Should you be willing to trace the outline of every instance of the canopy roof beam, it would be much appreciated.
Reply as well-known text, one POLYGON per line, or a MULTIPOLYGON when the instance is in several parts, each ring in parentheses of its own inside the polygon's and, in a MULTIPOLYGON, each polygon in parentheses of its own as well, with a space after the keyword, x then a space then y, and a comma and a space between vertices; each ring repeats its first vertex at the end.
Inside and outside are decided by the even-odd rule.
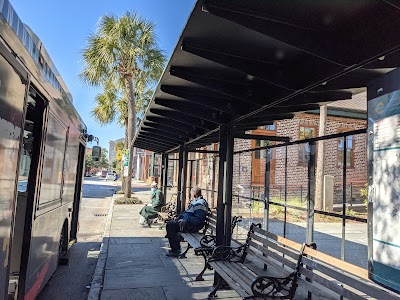
POLYGON ((159 124, 151 122, 146 122, 148 121, 144 122, 142 128, 144 129, 149 128, 154 129, 161 132, 170 133, 190 139, 196 136, 196 134, 185 132, 178 129, 174 129, 169 127, 161 126, 159 124))
POLYGON ((151 135, 159 138, 164 139, 168 141, 182 143, 188 140, 187 138, 178 135, 167 133, 159 132, 158 130, 150 128, 142 128, 143 133, 145 133, 145 132, 151 135))
POLYGON ((169 118, 162 117, 156 116, 147 116, 146 119, 147 121, 155 123, 160 125, 166 127, 174 129, 178 129, 185 132, 189 134, 190 133, 192 132, 196 134, 204 134, 205 130, 205 129, 192 125, 194 124, 189 124, 182 122, 179 121, 181 120, 173 120, 169 118), (189 130, 184 130, 187 128, 189 130))
POLYGON ((167 148, 172 147, 177 144, 175 144, 168 141, 159 139, 160 138, 154 137, 152 135, 151 139, 145 138, 137 138, 138 143, 142 143, 140 142, 151 144, 160 148, 167 148))
POLYGON ((289 137, 271 136, 264 135, 248 134, 236 132, 234 135, 235 138, 246 139, 259 140, 276 141, 285 142, 289 142, 290 140, 290 138, 289 137))
POLYGON ((220 112, 216 110, 212 110, 206 109, 202 106, 195 104, 189 102, 185 100, 175 100, 163 99, 155 98, 155 104, 178 111, 184 114, 202 119, 203 120, 217 124, 218 124, 223 120, 228 121, 229 119, 225 115, 220 112))
POLYGON ((239 122, 234 124, 235 126, 246 125, 251 125, 262 126, 263 124, 267 124, 268 122, 282 120, 286 119, 290 119, 294 117, 294 114, 285 114, 283 113, 278 116, 272 116, 254 117, 250 117, 239 122))
POLYGON ((176 96, 189 101, 208 108, 214 109, 227 114, 232 115, 236 115, 240 112, 243 112, 243 107, 240 102, 238 104, 237 99, 229 97, 222 97, 222 95, 218 96, 210 92, 206 92, 202 89, 185 88, 174 86, 170 86, 162 85, 161 90, 165 93, 176 96))
POLYGON ((210 129, 208 130, 214 129, 214 126, 206 121, 195 116, 191 116, 180 113, 176 111, 167 110, 152 108, 150 110, 151 113, 174 120, 178 120, 189 125, 193 125, 204 129, 210 129))
MULTIPOLYGON (((266 3, 262 12, 258 11, 252 11, 246 8, 232 5, 231 3, 224 1, 207 1, 203 6, 203 10, 263 34, 297 48, 304 52, 327 61, 344 67, 353 65, 378 55, 388 49, 393 48, 398 46, 398 37, 400 34, 400 21, 398 17, 398 11, 389 4, 384 1, 375 3, 374 14, 365 14, 361 17, 353 18, 351 21, 352 30, 348 31, 346 26, 340 23, 339 27, 336 22, 322 24, 318 27, 313 27, 303 24, 306 22, 299 20, 288 20, 284 14, 278 17, 267 13, 269 5, 273 6, 273 3, 266 3), (372 46, 370 42, 371 38, 367 39, 365 37, 366 31, 375 38, 372 46), (385 15, 385 22, 381 22, 381 15, 385 15), (379 24, 379 31, 376 30, 376 24, 379 24), (381 35, 380 32, 385 32, 385 35, 381 35)), ((347 26, 351 26, 347 22, 347 26)))

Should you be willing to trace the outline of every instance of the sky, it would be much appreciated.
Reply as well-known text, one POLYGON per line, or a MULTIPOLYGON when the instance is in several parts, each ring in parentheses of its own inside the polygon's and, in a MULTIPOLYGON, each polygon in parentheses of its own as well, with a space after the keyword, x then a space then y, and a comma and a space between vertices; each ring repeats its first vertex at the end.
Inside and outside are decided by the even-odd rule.
POLYGON ((101 90, 83 85, 78 79, 78 75, 82 70, 80 59, 81 52, 84 47, 89 34, 95 31, 97 22, 102 15, 111 13, 119 17, 126 11, 135 11, 142 16, 156 23, 156 30, 159 40, 160 48, 165 51, 166 55, 169 59, 195 3, 195 0, 76 0, 65 1, 55 0, 37 0, 33 1, 23 0, 10 0, 20 19, 34 31, 42 41, 73 97, 75 106, 88 128, 88 133, 94 135, 100 139, 100 146, 108 149, 108 141, 124 137, 124 129, 117 124, 101 126, 92 118, 91 111, 94 106, 94 98, 101 90))

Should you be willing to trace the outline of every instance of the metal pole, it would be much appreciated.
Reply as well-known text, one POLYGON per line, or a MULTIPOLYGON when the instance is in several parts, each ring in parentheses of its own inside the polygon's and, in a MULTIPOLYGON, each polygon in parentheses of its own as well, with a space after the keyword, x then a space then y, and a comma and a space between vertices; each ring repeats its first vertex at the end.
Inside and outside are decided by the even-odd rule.
POLYGON ((193 160, 190 161, 189 181, 189 188, 190 190, 193 186, 192 185, 193 169, 193 160))
POLYGON ((232 203, 233 181, 233 158, 234 142, 233 131, 231 125, 227 129, 227 143, 226 160, 225 187, 224 185, 225 193, 225 244, 230 246, 232 233, 231 229, 232 215, 232 203))
POLYGON ((188 153, 187 148, 185 145, 183 148, 183 160, 182 179, 182 191, 181 206, 181 210, 182 212, 186 209, 187 205, 186 206, 187 192, 187 188, 186 190, 187 185, 187 181, 188 161, 188 153))
POLYGON ((164 195, 164 199, 166 199, 167 194, 168 178, 168 154, 162 153, 162 190, 164 195))
POLYGON ((179 152, 178 173, 178 187, 177 208, 177 213, 179 214, 183 211, 185 210, 186 204, 185 205, 186 199, 186 191, 187 173, 188 151, 187 153, 186 148, 183 144, 179 148, 179 152))
POLYGON ((224 178, 226 164, 227 140, 227 124, 221 124, 219 134, 219 157, 218 184, 217 207, 217 213, 216 236, 216 245, 224 245, 224 238, 225 228, 224 230, 225 222, 225 210, 224 195, 224 182, 225 176, 224 178))
POLYGON ((344 137, 343 150, 343 191, 342 212, 342 233, 341 254, 341 260, 345 260, 345 224, 346 218, 345 220, 346 212, 346 186, 347 157, 347 137, 344 137))
POLYGON ((196 176, 195 174, 196 178, 196 186, 200 185, 199 184, 199 160, 196 160, 196 176))
POLYGON ((155 158, 155 154, 156 153, 152 152, 151 165, 150 172, 150 176, 152 177, 154 176, 154 172, 155 158))
POLYGON ((314 215, 315 193, 315 142, 309 142, 310 150, 310 158, 308 162, 308 184, 307 207, 307 226, 306 243, 311 243, 314 239, 314 215))
POLYGON ((212 195, 211 193, 212 206, 214 209, 215 205, 215 183, 216 177, 215 179, 216 173, 216 158, 214 155, 213 159, 213 163, 212 176, 212 195))
POLYGON ((288 174, 287 170, 288 160, 288 148, 286 144, 285 149, 285 172, 284 191, 284 206, 285 204, 284 211, 284 221, 283 236, 286 237, 287 227, 287 178, 288 174))
POLYGON ((270 191, 270 183, 271 165, 272 151, 275 151, 271 149, 266 149, 266 169, 264 181, 264 210, 263 229, 267 231, 268 231, 269 211, 270 191))
POLYGON ((182 190, 182 185, 183 165, 184 147, 182 144, 180 147, 179 145, 178 170, 178 177, 177 184, 178 182, 177 193, 177 214, 179 214, 181 213, 182 199, 183 195, 182 190))

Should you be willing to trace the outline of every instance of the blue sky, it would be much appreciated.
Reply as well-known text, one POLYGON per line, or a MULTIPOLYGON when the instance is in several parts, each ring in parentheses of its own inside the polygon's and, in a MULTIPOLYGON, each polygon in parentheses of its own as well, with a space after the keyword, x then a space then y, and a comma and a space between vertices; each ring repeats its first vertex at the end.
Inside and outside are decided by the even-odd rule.
POLYGON ((100 138, 100 146, 108 148, 108 141, 124 137, 124 130, 116 124, 105 126, 101 126, 92 119, 90 112, 94 105, 93 99, 100 91, 83 85, 77 78, 82 69, 80 62, 80 52, 85 45, 85 41, 89 34, 95 30, 96 24, 100 17, 105 14, 110 13, 120 16, 126 11, 135 11, 144 17, 154 21, 157 25, 157 32, 160 46, 166 53, 169 59, 196 0, 138 0, 134 1, 122 0, 80 0, 58 1, 38 0, 34 1, 20 0, 10 0, 21 20, 32 28, 42 41, 73 96, 75 106, 88 127, 89 134, 93 134, 100 138))

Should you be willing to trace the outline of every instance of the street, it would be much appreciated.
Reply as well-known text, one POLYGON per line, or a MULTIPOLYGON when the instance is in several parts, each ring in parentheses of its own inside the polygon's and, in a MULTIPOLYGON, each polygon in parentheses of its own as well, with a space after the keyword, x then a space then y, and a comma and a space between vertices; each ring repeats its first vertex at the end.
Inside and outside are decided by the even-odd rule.
POLYGON ((50 300, 55 299, 59 300, 76 299, 86 299, 95 268, 109 209, 113 193, 116 186, 115 182, 106 181, 104 178, 84 178, 83 193, 79 218, 79 225, 78 242, 72 246, 69 252, 69 266, 59 266, 54 274, 37 298, 40 300, 50 300))

